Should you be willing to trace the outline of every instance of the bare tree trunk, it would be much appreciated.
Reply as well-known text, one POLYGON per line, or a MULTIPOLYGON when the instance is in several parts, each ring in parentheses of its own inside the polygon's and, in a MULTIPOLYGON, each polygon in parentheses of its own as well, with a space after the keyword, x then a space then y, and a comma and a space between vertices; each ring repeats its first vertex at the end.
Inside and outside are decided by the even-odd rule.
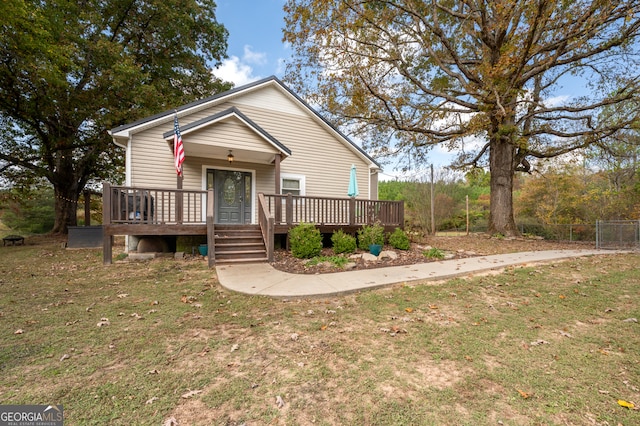
POLYGON ((54 188, 55 198, 55 218, 54 227, 51 233, 60 234, 68 234, 68 226, 77 226, 77 215, 78 195, 75 190, 65 190, 66 188, 54 188))
POLYGON ((519 234, 515 222, 513 211, 513 186, 515 170, 514 167, 514 160, 516 149, 514 146, 498 136, 494 136, 490 144, 490 207, 488 233, 492 235, 495 234, 501 234, 505 236, 518 236, 519 234))

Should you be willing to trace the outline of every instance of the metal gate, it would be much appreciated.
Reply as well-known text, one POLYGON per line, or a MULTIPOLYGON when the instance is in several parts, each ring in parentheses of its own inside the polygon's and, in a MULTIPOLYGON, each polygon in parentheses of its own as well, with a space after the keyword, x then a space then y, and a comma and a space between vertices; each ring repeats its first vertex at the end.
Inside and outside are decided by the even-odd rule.
POLYGON ((640 249, 640 220, 633 221, 629 220, 620 220, 600 221, 596 221, 596 249, 640 249))

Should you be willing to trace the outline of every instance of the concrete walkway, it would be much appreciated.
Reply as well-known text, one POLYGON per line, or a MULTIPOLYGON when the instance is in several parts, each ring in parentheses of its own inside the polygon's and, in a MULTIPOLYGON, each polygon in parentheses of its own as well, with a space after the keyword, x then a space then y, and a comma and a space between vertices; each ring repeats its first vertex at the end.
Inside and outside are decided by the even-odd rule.
POLYGON ((322 274, 293 274, 277 270, 267 263, 262 263, 235 265, 222 265, 216 267, 218 279, 222 286, 230 290, 246 294, 285 298, 316 297, 337 295, 386 286, 417 281, 435 281, 492 270, 496 270, 515 265, 529 265, 542 262, 548 262, 575 257, 621 253, 613 250, 552 250, 484 256, 390 267, 322 274))

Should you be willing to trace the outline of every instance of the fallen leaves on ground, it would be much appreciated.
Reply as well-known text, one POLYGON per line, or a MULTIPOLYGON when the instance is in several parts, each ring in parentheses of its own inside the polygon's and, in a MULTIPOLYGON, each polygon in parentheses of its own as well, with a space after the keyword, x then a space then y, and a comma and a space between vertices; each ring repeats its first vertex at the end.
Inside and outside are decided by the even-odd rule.
POLYGON ((182 295, 181 300, 182 303, 185 303, 190 304, 196 301, 198 299, 194 296, 182 295))
POLYGON ((529 343, 531 344, 529 345, 533 346, 537 346, 545 344, 549 344, 549 342, 544 340, 537 340, 529 343))
POLYGON ((174 416, 170 417, 164 421, 162 426, 178 426, 178 423, 174 416))
POLYGON ((184 399, 188 399, 203 392, 202 390, 191 390, 181 395, 182 398, 184 399))
POLYGON ((103 318, 105 317, 101 318, 99 322, 97 323, 97 327, 102 327, 111 325, 110 324, 110 322, 108 318, 103 318))
POLYGON ((633 402, 629 402, 624 400, 618 400, 617 403, 622 407, 623 407, 634 410, 638 410, 638 408, 633 402))
POLYGON ((523 399, 527 399, 531 397, 532 393, 528 392, 525 392, 519 389, 517 389, 518 392, 523 399))

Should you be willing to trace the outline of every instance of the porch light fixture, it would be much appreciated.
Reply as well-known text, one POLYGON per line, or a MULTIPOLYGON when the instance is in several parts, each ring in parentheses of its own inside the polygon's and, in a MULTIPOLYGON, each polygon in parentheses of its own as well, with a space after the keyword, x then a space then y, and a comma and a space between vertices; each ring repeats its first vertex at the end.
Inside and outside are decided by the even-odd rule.
POLYGON ((229 150, 229 152, 227 156, 227 159, 229 163, 232 163, 234 161, 234 157, 232 153, 232 150, 229 150))

